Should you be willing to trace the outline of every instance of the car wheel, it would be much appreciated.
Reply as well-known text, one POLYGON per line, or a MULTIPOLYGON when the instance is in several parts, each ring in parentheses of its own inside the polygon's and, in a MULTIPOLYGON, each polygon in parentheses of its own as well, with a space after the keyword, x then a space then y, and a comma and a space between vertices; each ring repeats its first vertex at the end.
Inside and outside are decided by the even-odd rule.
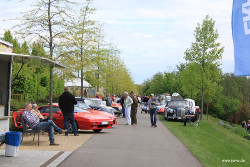
POLYGON ((101 129, 94 129, 93 131, 96 133, 99 133, 103 130, 101 129))
MULTIPOLYGON (((71 133, 73 132, 73 127, 70 121, 68 121, 68 132, 71 133)), ((78 124, 76 122, 75 120, 75 123, 78 131, 79 127, 78 129, 78 124)))

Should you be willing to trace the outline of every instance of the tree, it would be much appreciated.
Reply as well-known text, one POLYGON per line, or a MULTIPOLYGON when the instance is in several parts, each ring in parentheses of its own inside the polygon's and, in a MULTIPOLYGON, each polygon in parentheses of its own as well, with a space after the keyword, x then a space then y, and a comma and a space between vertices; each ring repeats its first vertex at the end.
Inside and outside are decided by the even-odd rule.
MULTIPOLYGON (((38 0, 31 10, 27 11, 24 15, 20 17, 21 23, 15 27, 19 28, 17 34, 21 35, 24 40, 26 37, 39 39, 43 42, 45 46, 49 48, 49 58, 53 60, 54 56, 53 54, 55 49, 66 36, 67 32, 68 21, 71 19, 70 14, 73 11, 69 9, 70 5, 75 4, 75 3, 69 0, 38 0)), ((52 108, 53 86, 53 66, 50 69, 50 119, 52 119, 52 108)))
POLYGON ((222 54, 225 48, 221 47, 220 48, 220 43, 216 42, 219 37, 219 35, 217 29, 215 29, 215 21, 207 15, 203 21, 203 23, 198 25, 196 28, 194 35, 195 35, 195 42, 192 43, 190 48, 186 50, 185 55, 185 60, 189 63, 194 63, 196 70, 195 70, 199 77, 195 77, 195 80, 197 80, 197 85, 199 88, 201 92, 201 109, 202 111, 201 116, 201 120, 203 116, 204 103, 204 99, 205 91, 211 91, 219 80, 220 80, 220 70, 218 69, 220 65, 220 61, 222 58, 222 54))
POLYGON ((6 30, 8 31, 5 31, 3 40, 8 42, 11 43, 13 42, 13 38, 11 34, 10 30, 6 30))

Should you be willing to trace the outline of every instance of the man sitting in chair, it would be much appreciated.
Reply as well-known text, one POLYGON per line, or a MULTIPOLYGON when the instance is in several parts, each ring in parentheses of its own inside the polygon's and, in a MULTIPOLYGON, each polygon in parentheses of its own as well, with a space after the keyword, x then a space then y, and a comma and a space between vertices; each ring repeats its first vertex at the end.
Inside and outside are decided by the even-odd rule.
POLYGON ((25 107, 25 110, 22 116, 26 123, 31 129, 36 130, 47 130, 49 134, 50 145, 52 146, 59 145, 54 142, 54 134, 53 129, 60 134, 63 133, 63 130, 57 126, 55 125, 53 121, 49 120, 45 122, 40 122, 41 114, 34 111, 34 109, 32 112, 32 105, 31 103, 27 103, 25 107))
POLYGON ((184 126, 186 126, 187 121, 194 122, 196 121, 197 118, 198 120, 197 115, 197 111, 195 114, 191 111, 189 110, 187 113, 187 115, 185 115, 186 118, 184 122, 184 126))

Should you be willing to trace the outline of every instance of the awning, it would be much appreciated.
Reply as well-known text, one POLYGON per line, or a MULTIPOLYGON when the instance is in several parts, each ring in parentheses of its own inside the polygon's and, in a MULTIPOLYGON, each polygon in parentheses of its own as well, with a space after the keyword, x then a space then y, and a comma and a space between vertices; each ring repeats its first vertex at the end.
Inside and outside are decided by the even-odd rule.
MULTIPOLYGON (((81 87, 81 79, 80 78, 76 78, 76 79, 71 80, 67 82, 65 82, 65 86, 72 87, 81 87)), ((88 82, 84 80, 83 83, 83 88, 91 88, 92 87, 88 82)))
POLYGON ((64 68, 66 67, 49 59, 37 56, 24 55, 12 53, 0 52, 0 61, 5 61, 10 62, 11 60, 12 55, 13 57, 13 61, 16 63, 22 63, 34 65, 40 66, 55 67, 60 68, 64 68))

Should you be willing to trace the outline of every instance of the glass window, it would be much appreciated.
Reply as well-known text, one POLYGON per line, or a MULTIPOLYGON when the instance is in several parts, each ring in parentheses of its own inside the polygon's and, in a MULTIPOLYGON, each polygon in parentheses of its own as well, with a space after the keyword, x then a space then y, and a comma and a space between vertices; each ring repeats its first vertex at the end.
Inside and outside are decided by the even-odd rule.
POLYGON ((43 107, 39 108, 40 112, 43 113, 49 113, 49 107, 43 107))

